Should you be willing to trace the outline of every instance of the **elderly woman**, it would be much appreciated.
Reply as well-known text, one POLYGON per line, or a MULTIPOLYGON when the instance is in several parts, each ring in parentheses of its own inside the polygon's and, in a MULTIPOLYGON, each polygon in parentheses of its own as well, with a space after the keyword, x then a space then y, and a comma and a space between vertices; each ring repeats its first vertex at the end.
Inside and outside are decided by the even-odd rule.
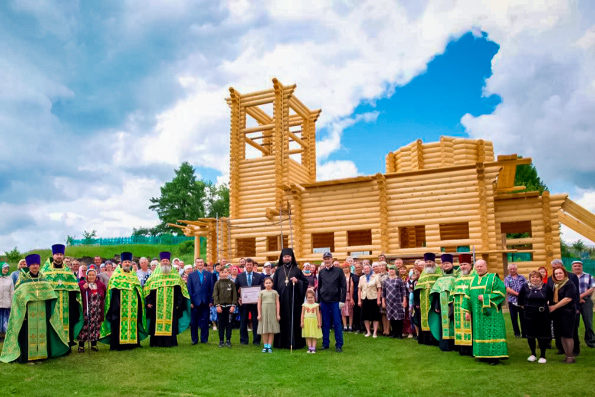
POLYGON ((552 299, 552 291, 548 284, 543 282, 543 277, 539 271, 532 271, 529 276, 529 283, 524 284, 519 292, 518 299, 519 306, 523 306, 527 338, 531 353, 528 359, 529 363, 537 360, 536 353, 536 338, 538 342, 540 350, 540 356, 538 363, 544 364, 547 362, 545 357, 547 348, 551 340, 550 314, 548 304, 552 299))
POLYGON ((365 338, 371 336, 370 327, 370 322, 373 321, 373 337, 377 339, 377 333, 380 317, 379 307, 381 302, 381 286, 380 275, 372 273, 370 265, 366 264, 363 268, 364 273, 360 278, 358 288, 358 306, 362 307, 361 314, 361 318, 364 322, 366 330, 365 338))
MULTIPOLYGON (((382 306, 379 307, 381 316, 382 326, 382 336, 390 336, 390 323, 387 317, 386 308, 382 306)), ((375 269, 373 268, 376 274, 379 274, 381 285, 388 277, 387 266, 387 262, 383 261, 380 261, 375 269), (377 273, 376 272, 377 269, 377 273)), ((379 258, 384 256, 383 254, 379 258)))
POLYGON ((342 320, 343 324, 343 330, 351 332, 353 328, 353 312, 354 302, 352 298, 354 285, 351 275, 351 267, 349 263, 345 262, 342 266, 343 273, 346 279, 346 298, 345 303, 341 311, 342 320))
POLYGON ((182 278, 187 284, 188 277, 192 271, 193 268, 192 265, 185 265, 184 268, 184 272, 182 276, 182 278))
POLYGON ((104 319, 104 306, 105 302, 106 286, 98 279, 96 270, 93 267, 86 272, 86 277, 79 282, 83 306, 84 325, 78 336, 79 345, 78 352, 80 353, 84 352, 84 346, 85 342, 90 342, 92 351, 98 351, 97 342, 99 338, 101 325, 104 319))
POLYGON ((391 337, 401 339, 403 336, 403 321, 405 317, 405 309, 407 306, 407 296, 408 298, 407 288, 403 280, 397 276, 396 266, 390 265, 388 268, 388 276, 382 283, 382 306, 386 311, 386 316, 392 329, 391 337))
POLYGON ((574 344, 573 338, 576 318, 576 304, 577 288, 573 282, 568 279, 568 273, 564 267, 556 267, 553 272, 552 279, 554 284, 553 297, 550 303, 549 310, 553 319, 555 336, 560 336, 565 356, 563 362, 569 364, 575 363, 575 359, 573 354, 574 344))
POLYGON ((17 265, 17 270, 13 271, 10 276, 12 280, 14 285, 16 285, 17 281, 18 281, 19 275, 22 269, 27 267, 25 259, 20 259, 17 265))
MULTIPOLYGON (((415 339, 419 333, 419 328, 421 321, 419 310, 414 311, 414 290, 421 273, 417 265, 417 260, 415 265, 410 272, 410 275, 406 283, 409 294, 409 316, 411 323, 411 332, 415 334, 415 339)), ((409 337, 413 337, 410 332, 409 337)))
POLYGON ((0 278, 0 341, 4 340, 7 329, 8 323, 14 291, 14 284, 10 276, 8 263, 2 262, 0 278))
MULTIPOLYGON (((87 265, 83 263, 84 264, 78 264, 77 269, 78 267, 78 272, 76 276, 76 277, 79 282, 85 280, 87 271, 87 265)), ((73 261, 72 264, 78 263, 78 261, 73 261)))

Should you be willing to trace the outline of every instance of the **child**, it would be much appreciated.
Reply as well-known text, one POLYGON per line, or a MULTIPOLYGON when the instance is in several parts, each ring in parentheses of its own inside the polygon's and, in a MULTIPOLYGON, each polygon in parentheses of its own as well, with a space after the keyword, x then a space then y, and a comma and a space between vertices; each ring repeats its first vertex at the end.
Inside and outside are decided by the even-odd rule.
POLYGON ((272 353, 272 345, 274 334, 279 333, 280 329, 279 321, 280 319, 280 309, 279 296, 277 291, 272 289, 273 283, 271 278, 266 278, 264 281, 264 290, 260 291, 259 295, 257 309, 258 307, 258 326, 257 333, 262 336, 264 347, 262 350, 263 353, 272 353))
POLYGON ((302 305, 301 325, 302 329, 302 337, 306 338, 306 341, 308 345, 308 349, 307 353, 316 353, 316 339, 322 338, 321 323, 321 316, 319 308, 319 304, 315 303, 315 292, 312 290, 307 290, 306 297, 307 302, 302 305))
POLYGON ((224 345, 224 334, 226 337, 226 346, 231 349, 231 342, 230 342, 232 330, 230 318, 235 311, 237 303, 237 292, 235 283, 229 280, 229 271, 225 268, 221 270, 219 279, 215 284, 213 288, 213 303, 216 307, 216 310, 218 314, 218 328, 220 341, 219 346, 221 349, 224 345))

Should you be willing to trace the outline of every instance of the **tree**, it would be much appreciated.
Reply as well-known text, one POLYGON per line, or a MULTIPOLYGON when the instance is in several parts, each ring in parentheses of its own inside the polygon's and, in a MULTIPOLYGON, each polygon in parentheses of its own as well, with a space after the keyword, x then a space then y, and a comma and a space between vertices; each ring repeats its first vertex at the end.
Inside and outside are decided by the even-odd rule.
POLYGON ((574 252, 576 256, 581 257, 581 255, 585 249, 586 247, 583 241, 579 239, 572 244, 572 249, 574 252))
POLYGON ((9 262, 15 262, 21 259, 21 255, 22 255, 19 251, 17 247, 14 248, 14 249, 10 251, 6 251, 5 254, 9 262))
POLYGON ((76 236, 67 235, 66 244, 66 245, 70 246, 73 245, 74 241, 76 236))
POLYGON ((532 164, 524 164, 522 165, 517 165, 516 171, 515 182, 515 186, 525 186, 527 191, 539 191, 541 194, 543 191, 548 189, 547 187, 538 175, 535 166, 532 164))
POLYGON ((89 245, 93 243, 93 241, 97 236, 96 230, 91 231, 93 232, 83 231, 83 239, 82 244, 87 245, 89 245))
POLYGON ((220 217, 229 217, 229 188, 225 183, 219 186, 211 185, 209 191, 208 206, 209 208, 208 213, 208 217, 216 217, 217 215, 220 217))
POLYGON ((167 225, 169 223, 175 223, 179 220, 191 220, 205 217, 206 212, 205 210, 207 199, 207 183, 196 180, 195 171, 193 167, 187 162, 183 162, 179 169, 175 170, 175 175, 172 181, 166 183, 160 188, 161 196, 157 198, 151 198, 149 209, 156 211, 161 222, 155 229, 158 233, 169 232, 178 234, 180 231, 167 225))

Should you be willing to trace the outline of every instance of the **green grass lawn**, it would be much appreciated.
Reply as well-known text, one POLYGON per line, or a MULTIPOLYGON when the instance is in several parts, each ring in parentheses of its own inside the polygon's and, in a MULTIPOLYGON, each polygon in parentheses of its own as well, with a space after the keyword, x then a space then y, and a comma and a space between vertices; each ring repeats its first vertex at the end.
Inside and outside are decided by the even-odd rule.
POLYGON ((71 356, 45 361, 35 365, 0 364, 0 395, 33 395, 172 395, 179 396, 210 395, 301 396, 312 395, 335 396, 383 395, 398 396, 457 396, 466 395, 489 396, 592 396, 594 392, 595 368, 595 350, 584 346, 574 365, 563 365, 554 350, 548 350, 548 364, 527 363, 526 358, 530 355, 526 340, 513 338, 508 320, 510 359, 495 367, 461 356, 454 352, 442 352, 436 347, 420 346, 413 339, 395 340, 381 337, 377 339, 365 338, 360 334, 346 334, 343 354, 338 354, 333 349, 310 355, 304 350, 298 351, 276 350, 271 354, 263 354, 257 346, 239 346, 239 330, 233 330, 232 349, 218 349, 218 337, 212 331, 209 344, 191 346, 189 329, 179 336, 180 346, 172 349, 148 348, 148 339, 143 342, 143 348, 125 352, 110 352, 108 346, 100 344, 100 352, 79 354, 73 349, 71 356))
MULTIPOLYGON (((66 247, 66 255, 78 258, 100 256, 103 258, 112 258, 122 252, 131 251, 135 256, 140 257, 144 256, 149 258, 158 257, 160 252, 169 250, 172 254, 172 258, 177 257, 185 261, 186 264, 193 264, 193 248, 190 249, 190 252, 185 252, 189 249, 182 244, 174 245, 161 245, 137 244, 135 245, 94 246, 90 245, 70 246, 66 247)), ((29 254, 35 253, 40 255, 43 263, 51 254, 51 248, 46 249, 35 249, 23 254, 22 258, 29 254)), ((11 272, 16 268, 16 263, 11 263, 11 272)), ((6 260, 5 256, 0 258, 6 260)))

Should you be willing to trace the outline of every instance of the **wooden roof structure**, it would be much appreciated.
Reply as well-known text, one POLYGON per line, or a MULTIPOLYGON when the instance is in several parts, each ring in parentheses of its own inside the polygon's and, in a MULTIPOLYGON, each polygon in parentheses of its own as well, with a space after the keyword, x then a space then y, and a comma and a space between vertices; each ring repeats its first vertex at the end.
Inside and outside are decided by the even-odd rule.
POLYGON ((277 260, 282 246, 292 246, 299 261, 321 261, 322 251, 331 251, 340 261, 351 255, 373 259, 383 252, 389 257, 416 258, 427 252, 455 252, 462 247, 468 247, 487 260, 493 270, 506 273, 507 253, 525 253, 525 259, 516 262, 521 272, 527 273, 560 257, 560 223, 564 224, 589 239, 595 240, 595 216, 563 194, 552 195, 548 192, 527 192, 524 186, 515 186, 516 165, 532 163, 530 158, 520 158, 516 154, 495 156, 492 142, 444 136, 437 142, 424 143, 419 139, 386 155, 386 173, 327 181, 316 181, 316 123, 321 110, 310 110, 294 94, 297 85, 285 86, 274 78, 272 89, 244 94, 231 87, 227 102, 231 111, 230 140, 230 217, 178 221, 185 235, 197 237, 196 256, 199 248, 198 237, 207 237, 207 262, 217 262, 224 257, 234 263, 242 257, 252 257, 259 262, 277 260), (252 158, 246 155, 248 146, 259 155, 252 158))

